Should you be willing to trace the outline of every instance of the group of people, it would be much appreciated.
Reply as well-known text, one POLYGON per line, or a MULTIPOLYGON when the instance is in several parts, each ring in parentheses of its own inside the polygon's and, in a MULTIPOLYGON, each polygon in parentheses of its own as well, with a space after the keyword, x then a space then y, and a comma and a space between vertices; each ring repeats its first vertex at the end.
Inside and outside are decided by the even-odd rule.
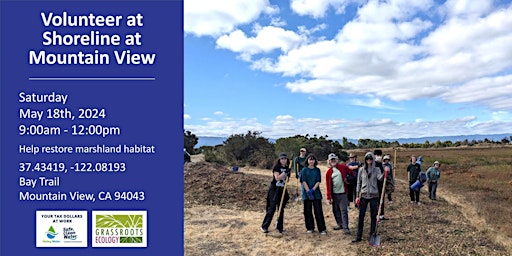
MULTIPOLYGON (((383 156, 382 150, 377 149, 372 152, 367 152, 362 163, 358 163, 356 154, 350 153, 347 163, 341 163, 337 155, 333 153, 329 154, 327 159, 329 167, 325 174, 326 198, 332 208, 336 225, 332 230, 343 230, 345 235, 350 235, 348 212, 352 201, 359 210, 358 227, 354 243, 362 241, 365 214, 369 204, 370 210, 370 236, 376 233, 377 217, 381 220, 389 220, 385 215, 385 198, 386 194, 388 203, 392 203, 392 195, 395 186, 394 175, 394 167, 389 154, 383 156)), ((320 169, 317 167, 318 161, 314 154, 307 154, 306 148, 301 148, 299 156, 292 160, 285 153, 281 153, 275 163, 272 170, 273 174, 266 198, 266 213, 260 229, 267 234, 275 211, 279 211, 276 227, 279 233, 283 232, 284 209, 289 198, 288 192, 285 185, 292 172, 295 171, 295 176, 301 183, 304 220, 307 234, 315 232, 315 221, 317 230, 323 235, 328 234, 322 207, 322 194, 320 190, 320 185, 322 181, 320 169)), ((424 175, 421 166, 421 157, 411 156, 411 163, 407 166, 411 203, 419 203, 419 190, 413 189, 413 184, 425 175, 429 190, 429 196, 430 200, 436 200, 437 181, 440 177, 439 162, 435 161, 424 175)))

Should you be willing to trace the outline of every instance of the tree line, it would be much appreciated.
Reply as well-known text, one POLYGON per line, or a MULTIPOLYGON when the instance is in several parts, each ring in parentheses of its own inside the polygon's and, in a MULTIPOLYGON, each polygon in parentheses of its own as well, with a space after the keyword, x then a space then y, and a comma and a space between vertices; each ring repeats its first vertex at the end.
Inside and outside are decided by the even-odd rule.
POLYGON ((298 150, 303 147, 313 154, 319 159, 327 159, 328 154, 335 153, 345 162, 348 158, 348 153, 344 150, 359 149, 392 148, 402 147, 405 148, 440 148, 466 146, 474 146, 480 144, 510 144, 512 137, 506 138, 506 137, 499 141, 495 141, 487 139, 481 140, 467 140, 453 142, 449 140, 441 142, 440 140, 432 143, 427 140, 423 143, 407 143, 401 144, 397 141, 392 142, 381 140, 363 139, 359 139, 357 144, 350 142, 347 138, 343 137, 341 141, 329 139, 327 135, 323 136, 313 135, 296 135, 292 137, 280 138, 273 143, 267 138, 261 136, 261 132, 255 131, 249 131, 244 134, 234 134, 228 137, 222 144, 214 146, 203 146, 198 149, 194 148, 198 141, 197 136, 190 131, 184 131, 184 141, 185 161, 190 161, 190 155, 203 153, 207 162, 214 162, 226 165, 239 166, 252 166, 262 168, 271 168, 277 156, 281 152, 285 152, 291 158, 298 155, 298 150))

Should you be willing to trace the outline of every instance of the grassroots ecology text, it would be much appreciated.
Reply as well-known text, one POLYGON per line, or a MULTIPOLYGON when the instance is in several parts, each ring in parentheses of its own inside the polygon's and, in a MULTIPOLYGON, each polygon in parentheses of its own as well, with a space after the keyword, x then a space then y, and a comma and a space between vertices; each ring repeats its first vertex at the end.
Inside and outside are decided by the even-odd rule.
POLYGON ((73 14, 64 11, 60 13, 48 12, 41 12, 40 15, 42 24, 45 29, 42 33, 42 45, 44 49, 38 50, 31 49, 28 53, 29 65, 108 65, 112 63, 119 65, 153 65, 156 60, 156 53, 140 52, 136 50, 142 46, 142 33, 136 30, 144 26, 143 20, 144 16, 140 13, 125 16, 121 15, 103 15, 94 13, 84 14, 73 14), (125 33, 120 34, 111 32, 115 28, 120 28, 125 26, 125 33), (59 49, 66 49, 66 52, 57 52, 51 51, 52 47, 59 49), (88 50, 86 51, 72 51, 77 48, 88 50), (107 51, 101 51, 100 48, 107 48, 112 49, 107 51))

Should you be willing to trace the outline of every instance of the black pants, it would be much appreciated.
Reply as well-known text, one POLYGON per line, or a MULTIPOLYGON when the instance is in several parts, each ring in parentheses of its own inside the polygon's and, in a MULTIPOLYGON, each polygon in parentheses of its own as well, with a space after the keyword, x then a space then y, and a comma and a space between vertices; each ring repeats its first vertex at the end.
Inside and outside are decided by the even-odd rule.
POLYGON ((380 215, 385 215, 385 202, 384 198, 380 198, 382 195, 382 190, 386 188, 383 187, 384 183, 379 181, 378 180, 378 185, 379 195, 379 199, 382 200, 382 203, 380 215))
POLYGON ((322 201, 321 199, 317 199, 313 200, 306 199, 305 201, 304 199, 304 211, 305 225, 307 230, 314 230, 314 221, 315 218, 317 225, 318 231, 325 231, 326 229, 325 221, 323 213, 322 205, 322 201), (314 219, 313 218, 313 210, 314 212, 314 219))
POLYGON ((358 225, 357 238, 362 238, 364 223, 365 214, 367 209, 367 205, 370 204, 370 216, 371 222, 370 231, 370 235, 375 233, 376 229, 377 218, 379 203, 379 197, 368 199, 361 197, 360 201, 361 200, 359 208, 359 214, 358 225))
POLYGON ((350 184, 346 187, 348 187, 347 191, 347 195, 349 204, 354 201, 355 195, 355 185, 350 184))
MULTIPOLYGON (((283 188, 279 188, 275 189, 269 189, 267 195, 266 212, 261 228, 268 229, 271 223, 273 217, 276 210, 279 206, 282 196, 283 188)), ((283 230, 284 209, 289 199, 288 191, 285 191, 282 208, 281 207, 277 222, 277 229, 281 231, 283 230)))
POLYGON ((412 184, 413 186, 414 182, 409 182, 410 198, 411 202, 419 202, 420 190, 422 189, 419 189, 416 191, 412 189, 411 190, 411 186, 412 184))

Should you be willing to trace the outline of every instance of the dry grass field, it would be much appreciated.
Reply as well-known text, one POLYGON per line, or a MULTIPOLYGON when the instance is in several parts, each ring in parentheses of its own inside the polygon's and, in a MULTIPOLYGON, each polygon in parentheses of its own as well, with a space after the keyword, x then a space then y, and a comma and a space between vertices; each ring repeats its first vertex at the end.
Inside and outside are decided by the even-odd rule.
MULTIPOLYGON (((398 181, 392 205, 386 205, 386 215, 390 220, 379 223, 379 232, 382 238, 381 246, 375 249, 366 243, 350 244, 357 228, 357 210, 353 208, 349 211, 349 219, 352 235, 348 236, 339 231, 331 230, 335 223, 330 205, 324 200, 323 209, 328 231, 325 237, 316 232, 308 235, 305 231, 302 202, 290 200, 285 210, 284 234, 280 234, 271 226, 269 234, 264 234, 259 230, 264 214, 266 190, 271 179, 271 171, 244 167, 234 174, 228 167, 211 164, 193 158, 193 162, 185 165, 185 185, 184 234, 186 255, 512 255, 512 237, 509 220, 512 215, 512 148, 507 147, 479 148, 397 150, 396 173, 398 181), (441 162, 442 177, 439 185, 437 201, 429 201, 425 186, 421 191, 422 205, 410 205, 405 177, 405 170, 410 154, 422 155, 425 161, 423 165, 427 167, 436 160, 441 162)), ((293 177, 289 182, 289 192, 293 195, 297 190, 297 181, 293 177)), ((369 234, 369 217, 367 213, 364 235, 369 234)), ((324 174, 327 169, 324 161, 319 167, 324 174)), ((393 155, 393 148, 383 152, 393 155)), ((320 187, 325 198, 325 184, 320 187)), ((357 152, 360 158, 365 152, 357 152)))

